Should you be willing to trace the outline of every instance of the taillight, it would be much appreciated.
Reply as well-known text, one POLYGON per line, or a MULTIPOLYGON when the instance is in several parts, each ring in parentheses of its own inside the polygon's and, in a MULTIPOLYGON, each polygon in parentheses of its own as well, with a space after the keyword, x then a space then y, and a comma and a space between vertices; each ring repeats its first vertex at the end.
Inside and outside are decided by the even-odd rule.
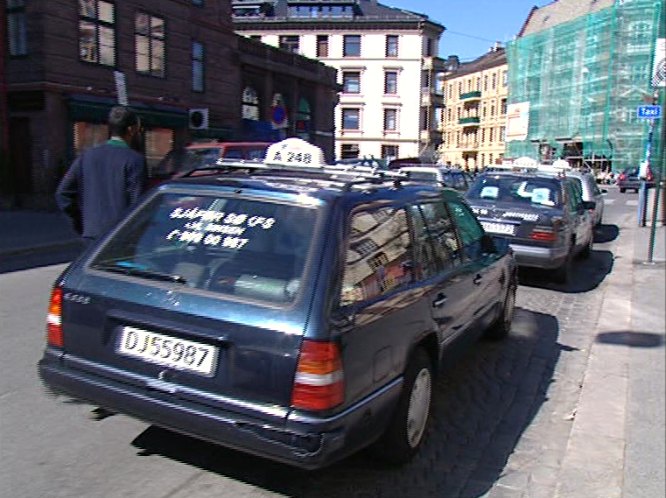
POLYGON ((295 408, 314 411, 330 409, 342 403, 344 399, 343 371, 339 348, 334 342, 318 342, 305 339, 303 342, 299 359, 292 394, 292 406, 295 408))
POLYGON ((534 240, 538 241, 553 242, 557 240, 557 234, 552 228, 548 227, 535 227, 532 231, 529 237, 534 240))
POLYGON ((49 345, 63 348, 62 319, 62 289, 58 287, 54 287, 52 291, 48 310, 47 321, 47 340, 49 345))
POLYGON ((626 176, 623 172, 618 178, 618 180, 625 180, 626 178, 626 176))

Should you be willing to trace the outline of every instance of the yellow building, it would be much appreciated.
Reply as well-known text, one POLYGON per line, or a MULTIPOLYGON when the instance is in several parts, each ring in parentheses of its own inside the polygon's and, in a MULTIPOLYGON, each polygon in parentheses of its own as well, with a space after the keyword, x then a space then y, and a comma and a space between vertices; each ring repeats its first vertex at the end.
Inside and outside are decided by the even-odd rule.
POLYGON ((471 171, 501 162, 505 149, 505 129, 508 89, 508 68, 504 48, 494 45, 489 52, 470 62, 460 64, 456 56, 448 57, 444 84, 445 92, 445 108, 442 118, 443 143, 440 149, 440 161, 446 164, 457 165, 471 171))

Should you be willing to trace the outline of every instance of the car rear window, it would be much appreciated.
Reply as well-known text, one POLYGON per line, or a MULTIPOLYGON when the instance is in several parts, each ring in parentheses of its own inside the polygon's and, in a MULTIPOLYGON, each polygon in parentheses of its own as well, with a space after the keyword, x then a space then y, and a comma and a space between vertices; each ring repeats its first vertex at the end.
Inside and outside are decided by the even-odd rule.
POLYGON ((197 289, 274 303, 288 303, 294 300, 299 290, 318 212, 314 207, 234 197, 162 193, 157 195, 125 224, 99 252, 89 266, 98 270, 135 276, 141 278, 170 282, 197 289))
POLYGON ((547 178, 531 178, 508 176, 486 176, 478 179, 471 187, 466 197, 471 200, 486 200, 502 202, 511 202, 553 207, 561 205, 561 197, 559 183, 555 180, 551 180, 547 178))

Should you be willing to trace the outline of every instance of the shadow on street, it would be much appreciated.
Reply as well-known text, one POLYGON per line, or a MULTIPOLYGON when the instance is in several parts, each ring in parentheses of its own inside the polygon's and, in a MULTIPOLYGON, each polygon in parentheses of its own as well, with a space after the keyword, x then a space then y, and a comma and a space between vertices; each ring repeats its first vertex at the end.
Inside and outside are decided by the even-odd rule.
POLYGON ((603 224, 594 228, 594 243, 607 243, 612 241, 618 238, 620 231, 618 225, 609 225, 603 224))
POLYGON ((570 280, 567 284, 560 284, 553 281, 553 272, 545 270, 533 268, 519 268, 519 280, 520 284, 528 287, 534 287, 568 293, 583 293, 591 291, 598 287, 612 270, 614 257, 612 252, 604 250, 593 250, 589 258, 585 259, 577 258, 574 262, 570 280))
POLYGON ((640 348, 649 348, 660 347, 663 345, 664 339, 662 335, 658 334, 645 332, 624 331, 622 332, 607 332, 597 335, 595 341, 599 343, 618 345, 640 348))
POLYGON ((559 327, 555 317, 518 308, 509 338, 500 342, 480 341, 448 367, 436 383, 432 422, 427 439, 414 460, 403 467, 390 467, 372 459, 369 451, 361 452, 325 469, 308 472, 231 450, 156 427, 151 426, 135 438, 132 444, 140 449, 139 455, 157 454, 180 462, 270 491, 296 497, 372 497, 443 496, 449 498, 473 498, 485 494, 501 476, 506 462, 523 432, 546 399, 546 392, 553 379, 553 372, 561 353, 573 349, 557 343, 559 327))

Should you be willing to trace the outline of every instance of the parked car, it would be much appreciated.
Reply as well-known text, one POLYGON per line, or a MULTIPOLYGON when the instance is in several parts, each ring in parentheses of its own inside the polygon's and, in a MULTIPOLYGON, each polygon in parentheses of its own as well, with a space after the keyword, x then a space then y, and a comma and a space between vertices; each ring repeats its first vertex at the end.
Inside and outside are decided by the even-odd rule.
MULTIPOLYGON (((628 167, 619 174, 617 178, 617 185, 621 193, 625 193, 627 189, 632 189, 636 192, 638 192, 640 188, 641 182, 639 175, 639 167, 628 167)), ((646 177, 646 183, 647 187, 654 187, 654 178, 652 172, 648 169, 646 177)))
POLYGON ((604 197, 607 193, 607 189, 600 189, 596 181, 594 174, 590 172, 572 170, 572 171, 565 173, 570 177, 579 179, 582 189, 582 197, 583 201, 595 203, 595 207, 592 211, 593 222, 594 226, 598 226, 602 224, 605 205, 604 201, 604 197))
POLYGON ((267 148, 272 144, 268 142, 226 142, 208 141, 189 144, 185 147, 175 148, 170 151, 166 155, 150 173, 149 178, 149 186, 154 186, 168 179, 181 177, 198 168, 215 165, 218 159, 225 159, 251 161, 263 161, 267 148))
POLYGON ((591 212, 597 207, 594 202, 583 200, 581 182, 569 177, 536 171, 530 172, 494 171, 480 174, 466 195, 467 200, 478 217, 486 232, 507 237, 515 254, 518 266, 552 269, 554 280, 565 284, 570 277, 572 262, 576 255, 589 256, 593 246, 593 218, 591 212))
POLYGON ((249 171, 186 177, 170 181, 151 191, 123 222, 69 266, 54 284, 48 315, 48 342, 39 366, 40 377, 51 390, 173 430, 267 458, 308 469, 323 467, 371 444, 377 455, 391 462, 406 462, 418 449, 428 432, 435 377, 452 345, 482 335, 501 339, 511 328, 517 282, 515 261, 506 241, 488 236, 462 197, 455 191, 383 174, 355 173, 345 168, 320 166, 308 145, 296 138, 269 147, 266 162, 249 171))
POLYGON ((438 182, 445 186, 462 192, 466 192, 473 180, 471 176, 463 170, 450 168, 436 165, 420 165, 416 166, 407 166, 401 167, 398 171, 406 174, 410 179, 415 181, 438 182))

